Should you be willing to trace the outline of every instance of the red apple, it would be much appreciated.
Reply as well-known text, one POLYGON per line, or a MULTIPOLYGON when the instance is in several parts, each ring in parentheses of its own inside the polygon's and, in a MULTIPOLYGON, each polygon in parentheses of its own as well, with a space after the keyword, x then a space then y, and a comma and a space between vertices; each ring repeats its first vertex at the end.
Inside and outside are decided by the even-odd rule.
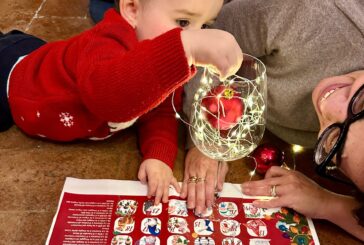
POLYGON ((223 85, 218 85, 220 86, 215 87, 208 93, 204 99, 202 99, 201 105, 206 108, 207 111, 203 111, 205 119, 211 124, 212 128, 213 127, 220 130, 227 130, 232 128, 238 123, 242 116, 244 111, 244 104, 238 93, 235 89, 231 87, 227 87, 223 85))

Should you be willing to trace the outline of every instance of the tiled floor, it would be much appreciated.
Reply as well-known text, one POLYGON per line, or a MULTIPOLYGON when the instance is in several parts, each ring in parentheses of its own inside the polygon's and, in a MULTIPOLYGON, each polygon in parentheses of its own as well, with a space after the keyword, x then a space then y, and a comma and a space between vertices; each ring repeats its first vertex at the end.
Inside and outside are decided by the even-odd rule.
MULTIPOLYGON (((136 144, 136 138, 133 130, 126 131, 111 139, 103 142, 89 142, 66 144, 56 144, 27 137, 14 126, 8 131, 0 134, 0 244, 44 244, 52 218, 56 209, 59 196, 66 176, 72 176, 82 178, 96 178, 135 179, 140 158, 136 144), (124 168, 131 169, 134 175, 125 174, 124 168)), ((13 29, 18 29, 38 36, 47 41, 52 41, 69 37, 93 26, 93 24, 88 15, 88 0, 1 0, 0 5, 0 30, 4 33, 13 29)))
MULTIPOLYGON (((27 245, 44 244, 54 214, 56 210, 65 177, 70 176, 80 178, 136 179, 138 166, 141 158, 138 151, 134 129, 127 130, 108 140, 99 142, 84 142, 65 144, 58 144, 27 137, 15 127, 0 134, 0 245, 27 245)), ((52 41, 67 38, 93 26, 93 24, 88 15, 88 0, 0 0, 0 31, 6 32, 12 29, 18 29, 38 36, 47 41, 52 41)), ((327 241, 326 244, 341 244, 336 242, 342 239, 352 244, 359 244, 342 231, 326 223, 318 224, 320 237, 327 241), (335 237, 330 235, 335 232, 335 237)), ((230 164, 230 171, 227 177, 228 182, 240 183, 248 178, 247 169, 241 160, 230 164)), ((174 172, 178 180, 182 181, 184 152, 181 144, 174 172)), ((311 161, 311 152, 297 156, 297 161, 305 164, 311 161)), ((267 136, 271 142, 281 145, 283 149, 288 147, 271 136, 267 136)), ((305 169, 311 169, 311 167, 303 166, 305 169)))

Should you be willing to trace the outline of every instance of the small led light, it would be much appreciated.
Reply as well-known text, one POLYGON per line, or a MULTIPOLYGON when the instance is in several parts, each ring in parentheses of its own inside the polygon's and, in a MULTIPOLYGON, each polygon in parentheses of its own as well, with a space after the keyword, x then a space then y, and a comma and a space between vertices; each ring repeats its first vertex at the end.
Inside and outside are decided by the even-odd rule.
POLYGON ((302 146, 298 145, 294 145, 292 146, 292 150, 295 154, 296 153, 302 152, 304 148, 302 146))

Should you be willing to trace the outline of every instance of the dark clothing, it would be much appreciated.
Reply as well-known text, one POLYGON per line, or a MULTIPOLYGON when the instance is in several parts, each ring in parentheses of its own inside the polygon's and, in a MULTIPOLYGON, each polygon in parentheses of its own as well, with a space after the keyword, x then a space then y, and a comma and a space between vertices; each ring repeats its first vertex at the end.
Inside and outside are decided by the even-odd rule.
POLYGON ((8 101, 7 94, 7 85, 8 77, 10 73, 12 68, 19 58, 20 57, 26 55, 35 50, 46 43, 44 41, 31 35, 24 33, 20 31, 14 30, 6 34, 0 33, 0 116, 0 132, 9 129, 14 123, 11 114, 8 101))

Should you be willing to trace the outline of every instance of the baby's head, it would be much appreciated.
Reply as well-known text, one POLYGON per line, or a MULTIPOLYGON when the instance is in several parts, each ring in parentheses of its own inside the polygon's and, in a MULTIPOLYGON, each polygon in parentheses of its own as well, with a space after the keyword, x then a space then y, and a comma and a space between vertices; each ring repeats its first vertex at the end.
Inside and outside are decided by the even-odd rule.
POLYGON ((199 29, 204 28, 213 23, 223 4, 223 0, 143 0, 115 0, 116 5, 120 13, 129 24, 135 28, 139 40, 152 39, 174 28, 179 27, 186 29, 199 29))

